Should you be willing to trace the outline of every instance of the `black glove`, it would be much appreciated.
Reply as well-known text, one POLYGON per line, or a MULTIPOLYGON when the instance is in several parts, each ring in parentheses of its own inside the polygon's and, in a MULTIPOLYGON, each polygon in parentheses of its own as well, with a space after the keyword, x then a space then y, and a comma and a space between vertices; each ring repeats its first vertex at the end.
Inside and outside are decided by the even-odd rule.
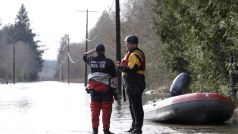
POLYGON ((90 89, 86 88, 85 89, 88 94, 90 93, 90 89))
POLYGON ((116 100, 117 102, 118 96, 117 89, 115 88, 111 89, 113 90, 113 94, 114 100, 116 100))
POLYGON ((118 96, 117 92, 115 93, 114 94, 114 100, 118 101, 116 100, 118 100, 118 96))

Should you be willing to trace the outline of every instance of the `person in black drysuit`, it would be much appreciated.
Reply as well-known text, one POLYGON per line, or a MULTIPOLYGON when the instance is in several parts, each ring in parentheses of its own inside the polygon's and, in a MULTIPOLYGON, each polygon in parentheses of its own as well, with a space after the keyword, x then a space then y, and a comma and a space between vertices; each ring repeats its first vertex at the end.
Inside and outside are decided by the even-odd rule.
POLYGON ((115 65, 117 65, 119 70, 123 72, 123 76, 125 83, 125 89, 126 89, 129 100, 129 107, 132 119, 132 123, 131 128, 127 131, 125 132, 129 132, 134 134, 138 134, 142 133, 142 128, 143 124, 144 114, 142 103, 142 94, 146 86, 145 81, 144 70, 145 72, 145 56, 142 50, 141 50, 137 47, 138 43, 138 37, 133 35, 130 35, 125 38, 126 46, 128 50, 128 51, 122 60, 115 65))

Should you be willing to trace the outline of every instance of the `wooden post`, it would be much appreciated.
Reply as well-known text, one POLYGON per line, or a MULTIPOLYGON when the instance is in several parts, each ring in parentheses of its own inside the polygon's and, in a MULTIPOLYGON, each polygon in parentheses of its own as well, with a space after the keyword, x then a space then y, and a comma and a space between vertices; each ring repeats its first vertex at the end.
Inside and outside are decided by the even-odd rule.
POLYGON ((69 44, 69 35, 66 35, 67 49, 68 60, 67 58, 68 66, 68 85, 70 82, 70 62, 69 55, 70 51, 69 44))
POLYGON ((13 46, 13 64, 12 62, 13 65, 13 69, 12 67, 13 70, 12 69, 13 72, 12 76, 13 84, 15 84, 15 43, 13 46))

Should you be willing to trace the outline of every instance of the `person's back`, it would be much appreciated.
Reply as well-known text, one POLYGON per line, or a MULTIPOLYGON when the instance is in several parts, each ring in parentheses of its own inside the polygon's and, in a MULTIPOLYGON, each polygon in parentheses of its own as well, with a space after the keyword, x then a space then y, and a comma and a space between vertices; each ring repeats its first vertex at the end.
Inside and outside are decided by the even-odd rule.
POLYGON ((110 59, 106 58, 104 54, 99 53, 97 56, 95 56, 87 57, 86 54, 83 58, 85 62, 89 65, 91 69, 91 73, 100 72, 105 73, 112 76, 116 75, 114 73, 113 75, 115 68, 113 61, 110 59))
POLYGON ((110 120, 112 109, 113 97, 115 88, 111 88, 113 87, 113 83, 111 78, 115 78, 116 77, 116 73, 115 66, 112 60, 108 58, 106 58, 104 54, 105 50, 105 48, 103 44, 99 44, 97 45, 96 46, 96 50, 91 50, 85 53, 83 57, 84 62, 88 64, 89 65, 91 69, 91 73, 89 74, 88 81, 88 86, 87 88, 90 93, 91 97, 91 102, 90 106, 91 110, 93 134, 97 134, 98 132, 100 111, 102 110, 102 114, 103 128, 104 134, 113 134, 113 133, 109 131, 110 125, 110 120), (97 52, 97 56, 87 56, 92 54, 94 54, 92 53, 97 52))

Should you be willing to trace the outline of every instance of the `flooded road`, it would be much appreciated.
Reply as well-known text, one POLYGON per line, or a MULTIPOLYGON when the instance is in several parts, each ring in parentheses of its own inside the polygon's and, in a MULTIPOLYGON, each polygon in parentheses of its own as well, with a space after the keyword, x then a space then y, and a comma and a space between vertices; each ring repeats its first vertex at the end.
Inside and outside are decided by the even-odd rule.
MULTIPOLYGON (((34 83, 18 83, 14 85, 0 85, 0 134, 91 134, 91 121, 89 104, 90 102, 90 96, 85 92, 83 84, 65 84, 58 82, 38 82, 34 83)), ((233 134, 238 133, 238 124, 210 125, 176 125, 156 123, 145 120, 143 130, 143 134, 189 134, 193 133, 208 134, 233 134)), ((111 122, 111 131, 117 134, 126 134, 124 131, 128 129, 131 123, 130 114, 128 108, 128 102, 120 102, 119 105, 116 101, 113 106, 113 110, 111 122)), ((99 134, 102 134, 102 123, 100 122, 99 134)))

